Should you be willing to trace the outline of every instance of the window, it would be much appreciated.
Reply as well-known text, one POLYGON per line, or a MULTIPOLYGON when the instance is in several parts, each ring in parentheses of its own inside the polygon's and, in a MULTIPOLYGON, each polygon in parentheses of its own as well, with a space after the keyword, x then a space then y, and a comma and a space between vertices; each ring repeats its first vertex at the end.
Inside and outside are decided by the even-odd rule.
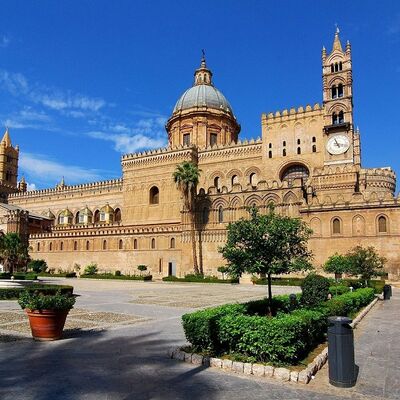
POLYGON ((342 71, 342 62, 339 62, 339 71, 342 71))
POLYGON ((210 136, 210 145, 213 146, 217 144, 217 134, 215 133, 211 133, 210 136))
POLYGON ((98 223, 100 220, 100 211, 98 210, 96 210, 94 214, 94 223, 98 223))
POLYGON ((156 242, 154 238, 152 238, 151 243, 151 249, 155 249, 156 247, 156 242))
POLYGON ((83 213, 79 212, 78 215, 78 223, 82 224, 83 223, 85 222, 85 215, 83 213))
POLYGON ((385 216, 380 216, 378 219, 378 232, 381 233, 387 233, 387 220, 385 216))
POLYGON ((300 145, 301 143, 300 139, 297 139, 297 144, 300 145))
POLYGON ((231 179, 231 183, 233 187, 234 184, 240 183, 238 181, 238 177, 237 175, 233 175, 231 179))
POLYGON ((338 122, 339 124, 344 122, 344 115, 343 111, 340 111, 338 117, 338 122))
POLYGON ((338 63, 335 63, 335 72, 338 72, 339 68, 339 67, 338 63))
POLYGON ((159 259, 159 274, 163 273, 162 272, 162 259, 159 259))
POLYGON ((150 204, 159 204, 159 189, 155 186, 153 186, 150 190, 150 204))
POLYGON ((297 154, 301 154, 301 148, 299 147, 297 147, 297 154))
POLYGON ((138 249, 138 243, 137 239, 134 239, 134 247, 133 245, 134 249, 138 249))
POLYGON ((202 223, 205 224, 209 221, 208 220, 209 211, 207 207, 204 207, 202 211, 202 223))
POLYGON ((74 251, 78 250, 78 245, 77 241, 74 241, 74 251))
POLYGON ((123 241, 121 238, 119 241, 119 245, 118 246, 119 250, 122 250, 123 248, 123 241))
POLYGON ((344 85, 340 84, 338 86, 337 92, 337 96, 339 97, 343 97, 344 92, 343 90, 343 86, 344 85))
POLYGON ((336 113, 334 112, 332 115, 332 123, 333 125, 338 124, 338 117, 336 113))
POLYGON ((121 212, 120 208, 116 208, 114 214, 114 221, 116 222, 120 222, 121 220, 121 212))
POLYGON ((175 248, 175 238, 171 238, 170 243, 170 248, 173 249, 175 248))
POLYGON ((100 214, 100 221, 102 222, 106 221, 106 213, 103 211, 101 211, 100 214))
POLYGON ((314 145, 316 144, 312 145, 312 152, 315 153, 316 151, 316 145, 314 145))
POLYGON ((331 71, 333 74, 334 70, 334 66, 335 65, 331 64, 331 71))
POLYGON ((283 145, 285 148, 286 144, 286 141, 283 141, 283 145))
POLYGON ((58 223, 61 224, 65 223, 64 222, 64 218, 61 214, 58 219, 58 223))
POLYGON ((272 147, 272 143, 269 143, 269 149, 273 148, 272 147))
POLYGON ((220 189, 220 179, 219 177, 215 177, 214 180, 214 186, 217 190, 219 193, 220 189))
POLYGON ((190 134, 184 134, 183 137, 183 145, 185 146, 189 146, 190 144, 190 134))
POLYGON ((316 143, 316 137, 312 137, 312 142, 315 143, 316 143))
POLYGON ((64 245, 63 247, 63 242, 60 242, 60 250, 63 251, 64 245))
POLYGON ((221 205, 218 209, 218 223, 223 223, 223 208, 221 205))
POLYGON ((334 218, 332 222, 332 232, 334 235, 337 234, 341 234, 341 223, 340 219, 336 218, 334 218))
POLYGON ((272 158, 272 151, 269 151, 268 153, 268 157, 271 158, 272 158))
POLYGON ((283 149, 282 155, 285 156, 286 156, 286 149, 283 149))
POLYGON ((37 243, 37 250, 39 253, 40 249, 40 243, 37 243))
MULTIPOLYGON (((254 173, 251 173, 249 177, 249 181, 250 183, 253 187, 257 185, 257 174, 253 172, 254 173)), ((270 153, 272 153, 271 151, 270 153)))
POLYGON ((90 248, 90 242, 88 241, 86 241, 86 250, 89 250, 90 248))
POLYGON ((294 164, 296 165, 289 166, 287 169, 286 168, 282 174, 281 180, 284 181, 292 181, 293 179, 297 179, 299 178, 304 179, 308 179, 309 175, 309 171, 308 168, 303 165, 299 164, 294 164))
POLYGON ((52 251, 53 245, 51 241, 49 244, 49 251, 52 251))
POLYGON ((332 99, 336 99, 337 97, 337 89, 336 85, 333 85, 331 89, 331 97, 332 99))
POLYGON ((103 242, 102 249, 105 250, 107 249, 107 240, 103 240, 103 242))

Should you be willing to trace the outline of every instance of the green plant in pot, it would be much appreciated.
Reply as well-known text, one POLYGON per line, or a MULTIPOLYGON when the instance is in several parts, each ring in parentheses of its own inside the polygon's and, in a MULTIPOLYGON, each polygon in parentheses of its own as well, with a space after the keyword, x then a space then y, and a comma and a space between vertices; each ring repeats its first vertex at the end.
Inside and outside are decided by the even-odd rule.
POLYGON ((75 297, 70 294, 62 294, 61 291, 57 291, 55 295, 46 295, 37 291, 32 292, 32 291, 25 290, 20 295, 18 302, 22 309, 24 309, 28 316, 33 338, 40 341, 47 341, 56 340, 61 338, 67 315, 75 302, 75 297))

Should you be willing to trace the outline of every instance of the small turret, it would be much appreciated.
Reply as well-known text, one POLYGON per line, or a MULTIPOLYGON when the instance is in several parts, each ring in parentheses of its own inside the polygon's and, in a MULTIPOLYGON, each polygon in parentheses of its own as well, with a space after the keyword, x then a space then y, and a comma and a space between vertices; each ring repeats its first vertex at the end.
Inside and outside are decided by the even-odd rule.
POLYGON ((195 77, 194 81, 194 85, 211 85, 212 87, 212 74, 211 70, 208 69, 206 64, 205 53, 203 49, 202 51, 202 57, 200 66, 201 67, 196 70, 194 75, 195 77))
POLYGON ((8 127, 6 127, 6 130, 1 141, 1 145, 6 148, 10 147, 12 146, 10 137, 8 127))
POLYGON ((21 192, 26 192, 27 190, 27 184, 23 175, 22 177, 18 184, 18 190, 21 192))

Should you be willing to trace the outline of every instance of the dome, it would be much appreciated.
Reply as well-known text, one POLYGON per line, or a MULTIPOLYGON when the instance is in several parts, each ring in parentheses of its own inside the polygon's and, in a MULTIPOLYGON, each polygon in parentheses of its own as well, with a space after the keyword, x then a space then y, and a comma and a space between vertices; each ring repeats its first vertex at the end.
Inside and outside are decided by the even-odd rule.
POLYGON ((114 209, 107 203, 104 207, 102 207, 100 211, 103 212, 107 213, 111 214, 109 213, 114 213, 114 209))
POLYGON ((89 206, 85 206, 85 208, 84 208, 79 211, 82 215, 86 215, 91 216, 93 215, 92 211, 87 207, 89 206))
POLYGON ((73 217, 73 216, 72 212, 68 209, 63 210, 60 214, 60 216, 67 217, 73 217))
POLYGON ((205 107, 213 109, 222 110, 227 112, 233 115, 233 112, 231 106, 225 97, 218 89, 211 85, 207 84, 198 84, 186 90, 177 102, 174 108, 173 113, 195 107, 205 107))

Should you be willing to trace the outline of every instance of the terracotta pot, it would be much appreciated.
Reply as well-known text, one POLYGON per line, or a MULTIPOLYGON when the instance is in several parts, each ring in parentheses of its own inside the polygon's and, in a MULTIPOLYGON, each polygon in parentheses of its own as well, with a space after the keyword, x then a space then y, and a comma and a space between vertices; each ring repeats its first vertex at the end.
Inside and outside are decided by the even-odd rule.
POLYGON ((69 310, 32 310, 26 309, 25 312, 27 313, 29 320, 33 338, 39 341, 49 341, 56 340, 61 338, 67 315, 69 312, 69 310))

